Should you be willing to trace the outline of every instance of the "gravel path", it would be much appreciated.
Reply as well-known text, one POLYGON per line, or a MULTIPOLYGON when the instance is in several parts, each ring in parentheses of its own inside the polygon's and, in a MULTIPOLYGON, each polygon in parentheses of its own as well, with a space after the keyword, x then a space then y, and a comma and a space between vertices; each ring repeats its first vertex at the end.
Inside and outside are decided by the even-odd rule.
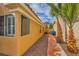
POLYGON ((27 52, 25 52, 24 56, 47 56, 47 52, 48 42, 47 35, 45 35, 35 43, 27 52))

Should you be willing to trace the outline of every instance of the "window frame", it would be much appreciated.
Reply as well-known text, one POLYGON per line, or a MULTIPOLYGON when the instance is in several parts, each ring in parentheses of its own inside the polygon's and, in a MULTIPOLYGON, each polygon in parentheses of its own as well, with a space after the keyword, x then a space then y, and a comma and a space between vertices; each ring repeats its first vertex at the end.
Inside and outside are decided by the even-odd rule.
POLYGON ((0 36, 4 36, 4 16, 0 16, 3 17, 3 34, 0 34, 0 36))
MULTIPOLYGON (((30 23, 30 19, 29 18, 24 16, 25 15, 21 15, 21 32, 21 36, 25 36, 30 34, 30 23), (29 21, 28 24, 29 22, 28 30, 26 30, 26 33, 27 34, 23 34, 22 32, 23 28, 22 26, 23 26, 22 22, 23 20, 26 21, 24 20, 29 21), (29 29, 29 32, 27 32, 28 31, 29 29)), ((27 25, 26 24, 26 26, 27 26, 27 25)))
POLYGON ((11 13, 7 15, 4 15, 4 36, 13 37, 16 35, 16 20, 15 13, 11 13), (14 19, 14 23, 13 27, 15 27, 14 30, 14 34, 13 32, 13 28, 11 27, 11 34, 8 33, 8 21, 9 19, 7 18, 11 17, 10 21, 11 19, 11 25, 9 26, 13 26, 12 25, 14 19), (6 32, 5 25, 5 19, 7 22, 7 30, 6 32), (13 19, 12 20, 12 18, 13 18, 13 19))

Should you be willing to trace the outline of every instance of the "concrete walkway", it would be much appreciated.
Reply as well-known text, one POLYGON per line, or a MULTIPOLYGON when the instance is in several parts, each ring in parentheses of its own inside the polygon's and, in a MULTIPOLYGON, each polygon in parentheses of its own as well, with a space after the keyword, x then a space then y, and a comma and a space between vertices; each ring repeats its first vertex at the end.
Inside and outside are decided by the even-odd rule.
POLYGON ((59 43, 56 42, 56 38, 52 35, 49 35, 48 38, 48 48, 47 55, 50 56, 66 56, 66 54, 59 43))
POLYGON ((48 42, 47 35, 45 35, 37 41, 28 51, 24 53, 24 56, 47 56, 47 52, 48 42))
MULTIPOLYGON (((48 55, 48 48, 49 50, 51 49, 47 46, 52 42, 48 42, 48 35, 45 35, 37 41, 29 50, 24 53, 24 56, 47 56, 47 55, 50 56, 50 55, 48 55)), ((60 53, 62 57, 63 56, 67 56, 63 49, 62 48, 60 44, 56 43, 60 50, 61 51, 59 51, 55 53, 60 53)), ((54 42, 56 41, 52 41, 53 43, 51 44, 56 44, 54 42)), ((50 47, 53 48, 55 47, 50 47)), ((52 56, 54 55, 51 55, 51 57, 52 56)), ((52 53, 54 53, 53 51, 52 53)), ((57 47, 57 49, 58 49, 58 48, 57 47)))

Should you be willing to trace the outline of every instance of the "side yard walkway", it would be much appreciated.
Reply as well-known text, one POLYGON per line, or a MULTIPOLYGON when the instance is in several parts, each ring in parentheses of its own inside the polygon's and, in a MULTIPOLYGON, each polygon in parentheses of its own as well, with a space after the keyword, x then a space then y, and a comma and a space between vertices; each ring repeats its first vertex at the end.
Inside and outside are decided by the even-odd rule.
POLYGON ((25 52, 24 56, 47 56, 47 51, 48 43, 47 34, 46 34, 36 42, 27 52, 25 52))
POLYGON ((48 38, 48 48, 47 52, 48 56, 66 56, 66 54, 62 48, 59 43, 56 42, 56 38, 52 35, 49 35, 48 38))

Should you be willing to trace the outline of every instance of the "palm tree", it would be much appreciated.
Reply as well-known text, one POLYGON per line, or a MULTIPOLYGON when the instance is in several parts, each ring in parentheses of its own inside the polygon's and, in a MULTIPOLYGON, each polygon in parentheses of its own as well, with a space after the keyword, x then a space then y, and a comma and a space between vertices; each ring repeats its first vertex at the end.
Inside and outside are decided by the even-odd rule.
POLYGON ((68 40, 67 44, 68 50, 74 53, 78 52, 77 51, 76 48, 77 50, 76 44, 76 40, 74 36, 73 27, 75 23, 78 19, 79 13, 79 9, 78 11, 79 7, 78 8, 79 5, 74 3, 73 4, 71 3, 67 4, 63 4, 63 8, 62 6, 63 9, 61 15, 62 17, 66 22, 69 28, 69 33, 68 40))
POLYGON ((57 38, 62 40, 60 41, 63 42, 64 42, 62 32, 61 26, 59 20, 59 18, 61 14, 60 15, 62 4, 58 3, 60 4, 55 4, 49 3, 48 5, 50 6, 51 10, 51 15, 56 17, 57 21, 57 38))
POLYGON ((75 23, 78 19, 79 13, 79 9, 78 11, 79 7, 78 8, 79 4, 72 3, 74 4, 71 3, 67 4, 59 4, 61 5, 57 4, 58 5, 61 7, 57 9, 57 8, 58 7, 53 4, 50 5, 49 3, 50 6, 51 8, 52 13, 51 11, 52 15, 53 13, 57 15, 54 16, 58 17, 56 16, 60 15, 62 18, 66 23, 69 28, 69 33, 67 45, 68 50, 74 53, 76 53, 77 49, 76 44, 76 40, 74 36, 73 27, 75 23), (56 10, 57 12, 58 14, 56 14, 56 10), (54 10, 55 10, 55 11, 54 12, 54 10))

